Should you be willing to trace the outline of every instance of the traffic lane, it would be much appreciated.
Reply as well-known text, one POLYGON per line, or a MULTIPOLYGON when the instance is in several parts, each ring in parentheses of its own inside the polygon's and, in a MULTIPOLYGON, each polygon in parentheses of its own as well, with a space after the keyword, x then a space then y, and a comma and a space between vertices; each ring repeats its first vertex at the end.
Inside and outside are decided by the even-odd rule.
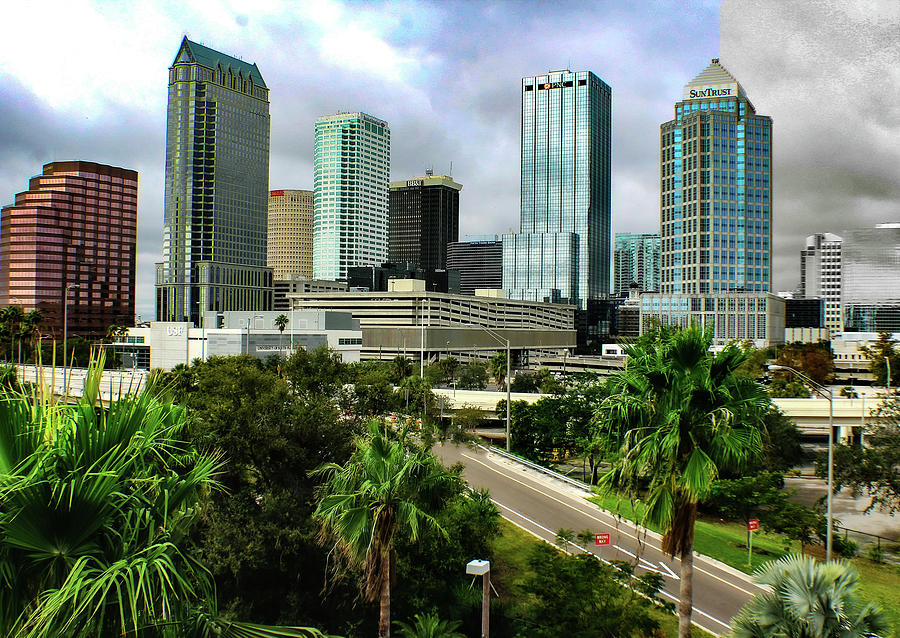
MULTIPOLYGON (((615 557, 631 561, 640 556, 639 566, 645 569, 652 568, 666 577, 665 591, 677 597, 679 579, 668 574, 679 574, 680 561, 668 559, 658 548, 658 539, 648 536, 642 547, 638 540, 639 534, 631 523, 619 520, 578 496, 548 486, 548 478, 535 476, 534 471, 513 469, 483 451, 445 447, 437 452, 448 462, 462 461, 466 467, 466 477, 472 487, 488 487, 508 519, 515 519, 507 513, 512 512, 554 531, 548 536, 551 541, 556 530, 563 526, 574 530, 588 529, 611 534, 611 547, 620 555, 615 557)), ((708 628, 720 634, 723 626, 760 588, 698 557, 695 561, 695 605, 701 613, 716 619, 717 626, 708 628)))

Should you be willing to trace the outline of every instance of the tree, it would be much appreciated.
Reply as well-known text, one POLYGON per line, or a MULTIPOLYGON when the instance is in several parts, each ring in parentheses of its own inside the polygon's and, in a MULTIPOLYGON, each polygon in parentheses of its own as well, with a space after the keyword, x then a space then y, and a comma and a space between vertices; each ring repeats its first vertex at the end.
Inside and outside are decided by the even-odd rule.
POLYGON ((84 396, 76 403, 54 404, 50 396, 5 393, 0 400, 0 572, 3 585, 3 603, 0 607, 0 634, 44 638, 60 636, 171 635, 273 636, 322 635, 318 632, 290 627, 282 630, 219 620, 210 576, 185 538, 200 513, 202 495, 218 488, 215 478, 222 463, 217 455, 198 451, 184 437, 185 410, 171 403, 151 380, 140 395, 129 395, 105 405, 97 398, 103 360, 90 366, 84 396))
MULTIPOLYGON (((775 364, 791 367, 803 373, 817 383, 824 385, 830 383, 833 378, 834 369, 833 356, 829 343, 797 343, 786 344, 779 350, 775 364)), ((791 373, 785 372, 775 372, 775 378, 782 378, 791 373)))
POLYGON ((862 604, 858 596, 858 573, 846 563, 833 562, 822 564, 809 557, 788 556, 766 564, 753 575, 756 582, 771 588, 770 592, 757 595, 733 620, 732 635, 736 638, 859 638, 883 635, 889 628, 881 611, 872 603, 862 604))
POLYGON ((451 356, 445 358, 440 360, 437 365, 440 367, 444 374, 444 381, 449 384, 452 384, 455 380, 460 364, 459 360, 451 356))
POLYGON ((610 433, 625 432, 619 458, 600 482, 608 489, 621 489, 634 498, 645 489, 645 523, 657 525, 664 531, 661 548, 669 556, 679 556, 681 563, 679 615, 679 637, 690 637, 692 604, 693 536, 698 502, 707 496, 716 477, 724 470, 738 471, 762 452, 762 417, 769 404, 768 394, 760 384, 734 371, 746 360, 747 353, 732 344, 716 354, 711 354, 712 332, 696 326, 684 330, 664 328, 647 333, 626 349, 629 357, 624 371, 613 377, 610 396, 598 407, 598 419, 610 433))
POLYGON ((14 351, 14 345, 15 337, 20 337, 20 325, 24 317, 24 313, 22 308, 18 306, 8 306, 0 310, 0 316, 4 329, 4 335, 9 338, 9 356, 8 361, 12 362, 15 358, 14 351))
POLYGON ((458 373, 458 385, 459 389, 479 390, 485 389, 488 379, 488 375, 486 367, 484 363, 477 361, 473 361, 461 366, 458 373))
POLYGON ((408 533, 412 540, 417 540, 426 528, 441 529, 434 515, 425 508, 426 503, 433 505, 430 493, 440 489, 454 479, 428 451, 413 447, 408 440, 406 429, 392 436, 386 425, 373 420, 369 425, 368 437, 356 439, 354 453, 343 467, 333 462, 324 465, 316 472, 327 479, 320 491, 315 516, 321 523, 323 541, 333 543, 334 549, 352 566, 360 566, 364 569, 363 588, 365 598, 370 601, 380 600, 378 635, 384 637, 390 636, 391 582, 395 560, 394 548, 398 535, 408 533))
POLYGON ((648 636, 659 627, 654 615, 655 606, 668 607, 657 595, 664 581, 659 574, 650 573, 634 578, 632 566, 619 560, 607 565, 588 553, 569 557, 548 544, 540 543, 535 546, 529 558, 532 574, 525 584, 525 589, 530 595, 525 604, 525 620, 529 621, 526 631, 519 634, 537 638, 563 637, 576 638, 648 636))
MULTIPOLYGON (((887 398, 873 411, 871 420, 864 435, 865 445, 837 445, 834 449, 834 464, 833 477, 835 491, 848 485, 856 497, 865 493, 870 499, 869 509, 878 508, 891 513, 900 511, 900 475, 896 468, 900 467, 900 397, 887 398)), ((817 459, 816 474, 823 478, 827 473, 827 461, 824 456, 817 459)))
POLYGON ((30 311, 23 316, 22 324, 21 335, 28 339, 31 349, 32 360, 37 363, 37 358, 35 354, 40 346, 41 340, 41 336, 40 325, 43 319, 43 316, 40 310, 35 309, 30 311))
POLYGON ((777 373, 781 375, 773 379, 769 389, 770 395, 774 398, 809 398, 811 393, 808 387, 800 381, 784 376, 789 373, 777 373))
POLYGON ((397 621, 396 623, 398 630, 398 636, 401 638, 465 638, 465 635, 457 631, 461 623, 458 621, 446 621, 442 620, 435 614, 424 614, 426 615, 414 614, 412 625, 397 621))
POLYGON ((506 351, 499 351, 491 357, 489 362, 490 374, 494 379, 499 389, 505 389, 506 376, 507 372, 507 355, 506 351))
POLYGON ((283 367, 283 373, 299 397, 309 400, 334 400, 338 398, 349 375, 348 366, 343 362, 339 353, 325 346, 322 346, 310 351, 299 349, 291 354, 285 361, 283 367))
POLYGON ((279 341, 279 349, 281 349, 282 342, 284 330, 290 322, 289 318, 285 314, 281 314, 276 317, 274 321, 274 325, 279 329, 280 336, 279 341))
POLYGON ((405 378, 412 375, 413 371, 412 363, 409 359, 402 355, 398 355, 393 358, 391 368, 393 380, 395 384, 399 384, 405 378))
POLYGON ((860 351, 866 355, 870 362, 870 368, 875 378, 876 385, 886 386, 888 365, 885 361, 889 360, 891 375, 891 387, 897 387, 900 383, 900 349, 895 347, 897 342, 893 340, 890 333, 879 333, 876 341, 870 346, 861 346, 860 351))

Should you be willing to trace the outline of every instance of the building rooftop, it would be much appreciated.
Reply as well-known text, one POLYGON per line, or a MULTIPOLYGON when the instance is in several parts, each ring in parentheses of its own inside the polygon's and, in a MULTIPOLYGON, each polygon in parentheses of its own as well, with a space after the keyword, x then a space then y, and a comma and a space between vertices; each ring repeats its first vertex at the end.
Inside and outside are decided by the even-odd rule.
POLYGON ((256 64, 247 62, 220 52, 190 40, 185 36, 182 41, 178 54, 173 62, 173 67, 175 63, 193 62, 211 69, 215 69, 220 66, 224 69, 231 68, 233 72, 242 74, 251 78, 254 84, 266 88, 267 87, 256 64))
POLYGON ((735 78, 727 70, 720 62, 718 58, 714 58, 707 67, 684 87, 684 99, 698 99, 707 97, 711 97, 718 94, 702 95, 691 95, 690 90, 702 87, 706 89, 710 88, 715 89, 733 89, 732 96, 746 97, 745 91, 735 78))

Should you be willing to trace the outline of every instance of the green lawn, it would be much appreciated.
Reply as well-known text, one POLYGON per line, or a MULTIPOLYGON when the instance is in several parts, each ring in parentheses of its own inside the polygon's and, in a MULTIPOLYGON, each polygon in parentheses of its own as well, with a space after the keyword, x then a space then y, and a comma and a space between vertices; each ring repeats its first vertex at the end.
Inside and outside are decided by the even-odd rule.
POLYGON ((865 558, 857 558, 852 560, 852 564, 860 572, 860 589, 864 599, 874 602, 881 607, 893 630, 892 638, 900 638, 900 566, 881 564, 875 563, 865 558))
MULTIPOLYGON (((493 548, 495 562, 492 566, 492 581, 502 598, 509 596, 517 600, 526 595, 522 586, 531 573, 531 569, 528 563, 528 557, 533 546, 538 543, 544 542, 504 519, 501 519, 501 535, 495 540, 493 548)), ((668 638, 678 638, 678 618, 659 609, 654 614, 660 623, 662 635, 668 638)), ((713 638, 711 634, 695 627, 693 633, 696 638, 713 638)))
MULTIPOLYGON (((754 532, 753 545, 752 564, 748 566, 747 541, 747 533, 743 524, 711 522, 704 520, 698 520, 695 526, 694 550, 749 574, 765 562, 782 556, 788 553, 800 551, 799 542, 792 541, 779 534, 775 534, 759 531, 754 532)), ((633 503, 614 494, 598 494, 588 499, 601 507, 628 520, 636 520, 642 513, 642 505, 639 501, 633 503)), ((652 531, 660 532, 660 529, 651 527, 652 531)))

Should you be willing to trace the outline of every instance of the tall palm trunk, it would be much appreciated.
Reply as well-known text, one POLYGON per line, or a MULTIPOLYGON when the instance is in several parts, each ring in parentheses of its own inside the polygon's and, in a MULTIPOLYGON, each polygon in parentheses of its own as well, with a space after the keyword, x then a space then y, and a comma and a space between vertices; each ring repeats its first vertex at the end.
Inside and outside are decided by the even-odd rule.
POLYGON ((391 590, 391 555, 390 551, 386 551, 382 559, 382 568, 380 600, 379 621, 378 634, 379 638, 389 638, 390 634, 390 612, 391 590))
POLYGON ((693 573, 693 551, 691 545, 682 551, 681 558, 679 604, 679 638, 691 638, 693 589, 692 585, 693 573))

